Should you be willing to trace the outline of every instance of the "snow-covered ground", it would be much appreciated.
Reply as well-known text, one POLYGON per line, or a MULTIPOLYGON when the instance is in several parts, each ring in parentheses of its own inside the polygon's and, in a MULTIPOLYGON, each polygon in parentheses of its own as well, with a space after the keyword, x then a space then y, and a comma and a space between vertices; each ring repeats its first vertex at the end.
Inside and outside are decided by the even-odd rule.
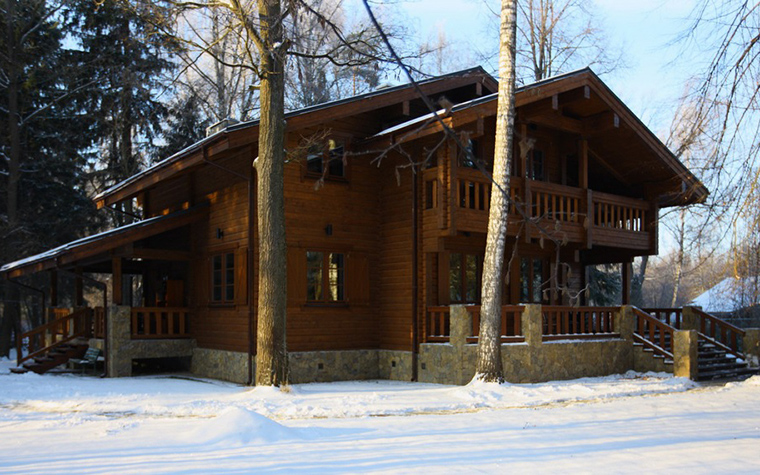
POLYGON ((471 385, 463 387, 382 381, 295 385, 284 393, 268 388, 249 388, 218 382, 166 377, 104 379, 75 375, 8 375, 11 362, 0 359, 0 473, 256 473, 260 472, 343 473, 561 472, 612 473, 672 472, 693 473, 760 473, 760 376, 741 383, 704 387, 662 374, 636 374, 529 385, 471 385))

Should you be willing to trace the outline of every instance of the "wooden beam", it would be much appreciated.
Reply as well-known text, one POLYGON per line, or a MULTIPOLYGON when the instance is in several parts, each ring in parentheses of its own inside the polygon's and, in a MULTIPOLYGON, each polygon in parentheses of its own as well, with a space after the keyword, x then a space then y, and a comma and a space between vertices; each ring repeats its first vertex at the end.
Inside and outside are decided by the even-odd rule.
POLYGON ((84 306, 84 300, 83 295, 84 291, 83 286, 83 280, 82 276, 83 272, 81 267, 77 267, 75 270, 76 277, 75 278, 75 299, 74 303, 75 307, 80 307, 84 306))
POLYGON ((402 115, 407 116, 411 115, 410 114, 410 104, 409 100, 407 100, 402 102, 402 115))
POLYGON ((192 258, 192 253, 187 251, 157 249, 141 248, 134 248, 129 257, 147 260, 179 261, 190 261, 192 258))
POLYGON ((616 179, 622 183, 628 185, 629 181, 622 176, 615 168, 600 155, 596 153, 590 148, 588 150, 588 154, 596 160, 616 179))
POLYGON ((579 188, 584 189, 588 189, 588 142, 585 138, 578 141, 578 166, 579 188))
POLYGON ((622 305, 629 305, 631 298, 632 274, 632 262, 628 261, 621 264, 622 270, 622 305))
POLYGON ((114 305, 123 305, 122 280, 123 275, 122 270, 122 257, 114 257, 112 260, 112 297, 114 305))
POLYGON ((619 129, 620 125, 620 118, 617 113, 610 110, 585 118, 584 121, 584 126, 585 128, 584 135, 588 137, 592 137, 609 133, 612 130, 619 129))
POLYGON ((49 285, 50 295, 49 299, 49 303, 51 307, 57 307, 59 302, 58 287, 58 274, 56 270, 51 270, 49 274, 50 281, 49 285))

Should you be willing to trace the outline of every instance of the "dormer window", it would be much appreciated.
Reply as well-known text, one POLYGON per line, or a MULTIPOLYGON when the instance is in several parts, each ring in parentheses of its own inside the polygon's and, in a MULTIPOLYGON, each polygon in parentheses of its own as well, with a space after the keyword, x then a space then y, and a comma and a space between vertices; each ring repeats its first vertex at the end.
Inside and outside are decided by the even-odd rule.
POLYGON ((345 145, 343 141, 333 139, 329 139, 323 145, 317 144, 310 147, 306 159, 306 170, 309 175, 330 178, 335 178, 342 179, 346 178, 346 167, 344 162, 345 150, 345 145))

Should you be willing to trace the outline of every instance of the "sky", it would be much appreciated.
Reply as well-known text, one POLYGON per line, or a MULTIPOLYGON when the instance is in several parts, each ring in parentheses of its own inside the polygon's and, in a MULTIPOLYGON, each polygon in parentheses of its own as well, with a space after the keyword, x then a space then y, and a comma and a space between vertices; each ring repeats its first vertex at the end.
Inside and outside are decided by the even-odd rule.
MULTIPOLYGON (((698 71, 691 55, 683 54, 688 47, 674 40, 690 26, 688 19, 696 0, 590 0, 594 13, 611 46, 624 49, 627 66, 622 70, 601 77, 633 111, 660 136, 666 133, 675 107, 691 75, 698 71)), ((453 45, 465 45, 462 53, 491 41, 495 45, 498 40, 487 28, 488 16, 492 15, 483 0, 412 0, 395 4, 415 28, 420 38, 435 38, 442 30, 453 45)), ((475 58, 467 58, 472 66, 479 64, 475 58)), ((488 0, 493 5, 499 2, 488 0)))

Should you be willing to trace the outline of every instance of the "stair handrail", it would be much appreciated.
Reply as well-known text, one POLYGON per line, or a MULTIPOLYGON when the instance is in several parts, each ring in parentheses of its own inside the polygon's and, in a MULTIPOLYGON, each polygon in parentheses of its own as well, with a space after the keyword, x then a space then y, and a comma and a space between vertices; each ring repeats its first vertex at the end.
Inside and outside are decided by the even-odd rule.
POLYGON ((674 357, 672 351, 668 351, 665 347, 665 333, 669 334, 671 343, 673 342, 675 328, 634 306, 632 308, 637 318, 636 324, 633 335, 634 339, 652 350, 657 354, 671 359, 674 357), (655 343, 654 332, 655 328, 659 330, 659 345, 655 343), (649 323, 648 329, 649 339, 647 337, 644 322, 649 323))
POLYGON ((746 333, 743 329, 712 315, 698 308, 692 307, 693 311, 700 317, 700 326, 699 335, 706 340, 725 351, 746 360, 745 354, 738 349, 738 339, 744 337, 746 333), (720 334, 726 337, 729 342, 724 342, 718 339, 715 334, 716 327, 720 329, 720 334), (708 334, 707 325, 709 321, 711 325, 712 334, 708 334))
POLYGON ((23 362, 44 354, 55 348, 79 337, 85 337, 90 335, 92 331, 91 319, 92 309, 86 307, 82 307, 65 316, 42 325, 21 334, 16 342, 17 356, 17 366, 21 366, 23 362), (74 320, 73 330, 59 340, 54 330, 61 328, 74 320), (25 338, 28 338, 29 346, 29 351, 27 355, 23 357, 22 350, 22 343, 25 338), (56 339, 49 345, 44 345, 44 336, 49 330, 51 334, 51 338, 56 339), (38 339, 41 339, 43 343, 39 348, 32 350, 33 346, 33 342, 38 339))

